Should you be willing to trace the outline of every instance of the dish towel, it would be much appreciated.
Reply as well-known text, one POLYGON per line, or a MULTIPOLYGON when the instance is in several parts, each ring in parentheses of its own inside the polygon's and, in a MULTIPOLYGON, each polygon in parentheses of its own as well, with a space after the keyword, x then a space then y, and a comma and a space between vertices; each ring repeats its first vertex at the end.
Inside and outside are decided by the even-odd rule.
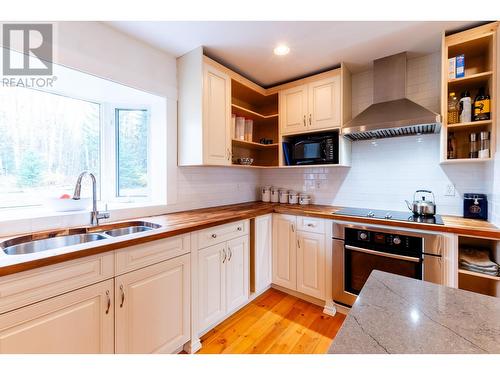
POLYGON ((465 248, 461 248, 459 252, 459 264, 460 268, 472 271, 486 274, 494 276, 500 276, 500 266, 496 263, 490 260, 489 251, 483 249, 465 248))

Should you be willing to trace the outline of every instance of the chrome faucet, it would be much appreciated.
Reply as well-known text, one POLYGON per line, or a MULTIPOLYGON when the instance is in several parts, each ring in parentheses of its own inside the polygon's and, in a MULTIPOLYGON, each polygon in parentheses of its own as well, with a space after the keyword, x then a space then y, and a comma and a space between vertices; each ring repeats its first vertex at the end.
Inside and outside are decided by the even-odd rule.
POLYGON ((73 197, 74 200, 80 200, 81 186, 82 180, 85 175, 89 175, 92 181, 92 194, 93 206, 91 214, 91 225, 99 225, 99 219, 106 219, 110 217, 109 212, 104 212, 100 213, 97 209, 96 186, 96 180, 95 175, 87 171, 83 171, 79 176, 76 183, 74 192, 73 197))

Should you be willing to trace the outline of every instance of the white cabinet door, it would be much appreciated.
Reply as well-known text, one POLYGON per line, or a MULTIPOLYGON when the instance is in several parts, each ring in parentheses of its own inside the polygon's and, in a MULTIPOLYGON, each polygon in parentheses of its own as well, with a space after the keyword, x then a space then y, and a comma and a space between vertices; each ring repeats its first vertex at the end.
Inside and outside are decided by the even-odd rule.
POLYGON ((297 237, 297 291, 319 299, 325 299, 325 272, 326 262, 325 234, 319 234, 299 231, 297 237))
POLYGON ((279 114, 281 134, 289 134, 302 132, 307 129, 306 117, 308 112, 307 107, 308 103, 307 98, 307 86, 304 85, 299 86, 284 90, 279 93, 279 97, 280 109, 279 114))
POLYGON ((255 291, 258 293, 268 288, 272 282, 272 214, 260 216, 255 219, 254 238, 254 269, 255 291))
POLYGON ((296 234, 295 230, 296 226, 296 217, 291 215, 284 215, 278 214, 273 216, 273 256, 272 260, 273 278, 273 283, 293 290, 296 290, 296 234))
POLYGON ((218 321, 225 316, 226 310, 226 271, 225 262, 227 258, 227 253, 226 244, 222 243, 205 248, 198 251, 198 269, 199 291, 199 331, 203 331, 211 325, 218 321))
POLYGON ((249 297, 249 247, 248 236, 244 236, 239 238, 228 241, 227 244, 226 274, 226 309, 228 313, 233 311, 247 302, 249 297))
POLYGON ((190 340, 190 254, 182 256, 134 271, 115 278, 116 353, 130 354, 171 353, 190 340))
POLYGON ((309 111, 307 121, 309 130, 323 129, 330 128, 340 127, 341 123, 340 118, 340 76, 338 75, 333 77, 313 82, 308 85, 308 96, 309 100, 308 107, 309 111))
POLYGON ((0 353, 49 354, 81 354, 114 353, 114 337, 113 286, 113 280, 108 280, 7 313, 0 315, 0 353))
POLYGON ((231 112, 231 82, 229 76, 217 70, 209 65, 205 64, 204 69, 203 113, 204 164, 219 165, 230 165, 230 134, 231 112))

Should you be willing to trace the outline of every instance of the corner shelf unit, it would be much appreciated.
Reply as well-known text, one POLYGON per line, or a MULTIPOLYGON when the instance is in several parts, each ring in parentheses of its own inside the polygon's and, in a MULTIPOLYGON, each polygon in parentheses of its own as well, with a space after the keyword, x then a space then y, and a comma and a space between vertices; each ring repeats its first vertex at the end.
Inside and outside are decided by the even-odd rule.
POLYGON ((473 163, 493 160, 495 152, 496 136, 497 102, 497 82, 498 22, 495 22, 443 37, 442 48, 442 76, 441 109, 443 120, 443 124, 441 132, 441 147, 440 158, 441 164, 473 163), (463 91, 468 90, 473 101, 480 87, 485 88, 490 95, 490 119, 486 120, 463 123, 448 124, 448 98, 450 92, 455 92, 458 98, 463 91), (490 134, 490 156, 486 158, 469 158, 469 137, 472 132, 477 133, 487 130, 490 134), (448 59, 464 53, 465 59, 465 76, 460 78, 448 79, 448 59), (448 140, 452 132, 455 139, 457 158, 448 159, 448 140))
MULTIPOLYGON (((500 276, 495 276, 463 269, 462 270, 458 264, 458 288, 461 289, 496 297, 500 297, 500 276)), ((475 248, 488 251, 491 260, 497 263, 500 263, 500 241, 494 239, 459 236, 458 239, 458 249, 465 248, 475 248)))
POLYGON ((238 117, 242 117, 253 121, 253 127, 252 140, 245 140, 235 139, 235 134, 234 123, 231 130, 232 136, 232 165, 243 166, 237 162, 239 158, 254 158, 253 164, 245 167, 279 167, 278 134, 279 115, 278 112, 278 94, 267 94, 264 90, 259 91, 233 78, 231 78, 231 110, 232 114, 238 117), (271 144, 260 144, 262 138, 273 140, 271 144))

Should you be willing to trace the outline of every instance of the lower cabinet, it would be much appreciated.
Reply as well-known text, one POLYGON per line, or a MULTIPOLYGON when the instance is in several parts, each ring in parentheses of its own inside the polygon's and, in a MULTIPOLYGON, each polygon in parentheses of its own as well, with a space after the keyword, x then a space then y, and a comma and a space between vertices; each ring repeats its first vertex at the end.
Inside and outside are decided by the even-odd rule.
POLYGON ((323 222, 319 219, 308 219, 308 224, 304 225, 304 218, 291 215, 273 214, 273 283, 280 286, 323 300, 326 298, 326 236, 323 222), (297 227, 306 229, 297 231, 297 227))
POLYGON ((69 354, 114 353, 114 337, 113 280, 108 280, 16 310, 0 315, 0 353, 47 354, 69 354))
POLYGON ((267 289, 272 284, 272 214, 255 217, 253 238, 254 242, 253 266, 254 288, 256 293, 259 293, 267 289))
POLYGON ((325 247, 325 235, 322 234, 299 231, 297 233, 297 291, 319 299, 325 300, 325 274, 326 270, 325 247))
POLYGON ((190 255, 188 254, 122 275, 115 279, 115 347, 116 353, 127 354, 172 353, 190 339, 190 255))
POLYGON ((233 239, 198 250, 198 274, 199 296, 199 331, 201 332, 219 322, 229 314, 246 303, 249 298, 249 242, 248 235, 233 239))
POLYGON ((273 280, 274 284, 290 289, 295 290, 296 288, 296 216, 277 214, 273 216, 273 254, 272 258, 273 280))
POLYGON ((37 354, 47 354, 128 353, 172 353, 190 340, 190 253, 158 263, 88 286, 11 311, 0 315, 0 353, 37 354))

